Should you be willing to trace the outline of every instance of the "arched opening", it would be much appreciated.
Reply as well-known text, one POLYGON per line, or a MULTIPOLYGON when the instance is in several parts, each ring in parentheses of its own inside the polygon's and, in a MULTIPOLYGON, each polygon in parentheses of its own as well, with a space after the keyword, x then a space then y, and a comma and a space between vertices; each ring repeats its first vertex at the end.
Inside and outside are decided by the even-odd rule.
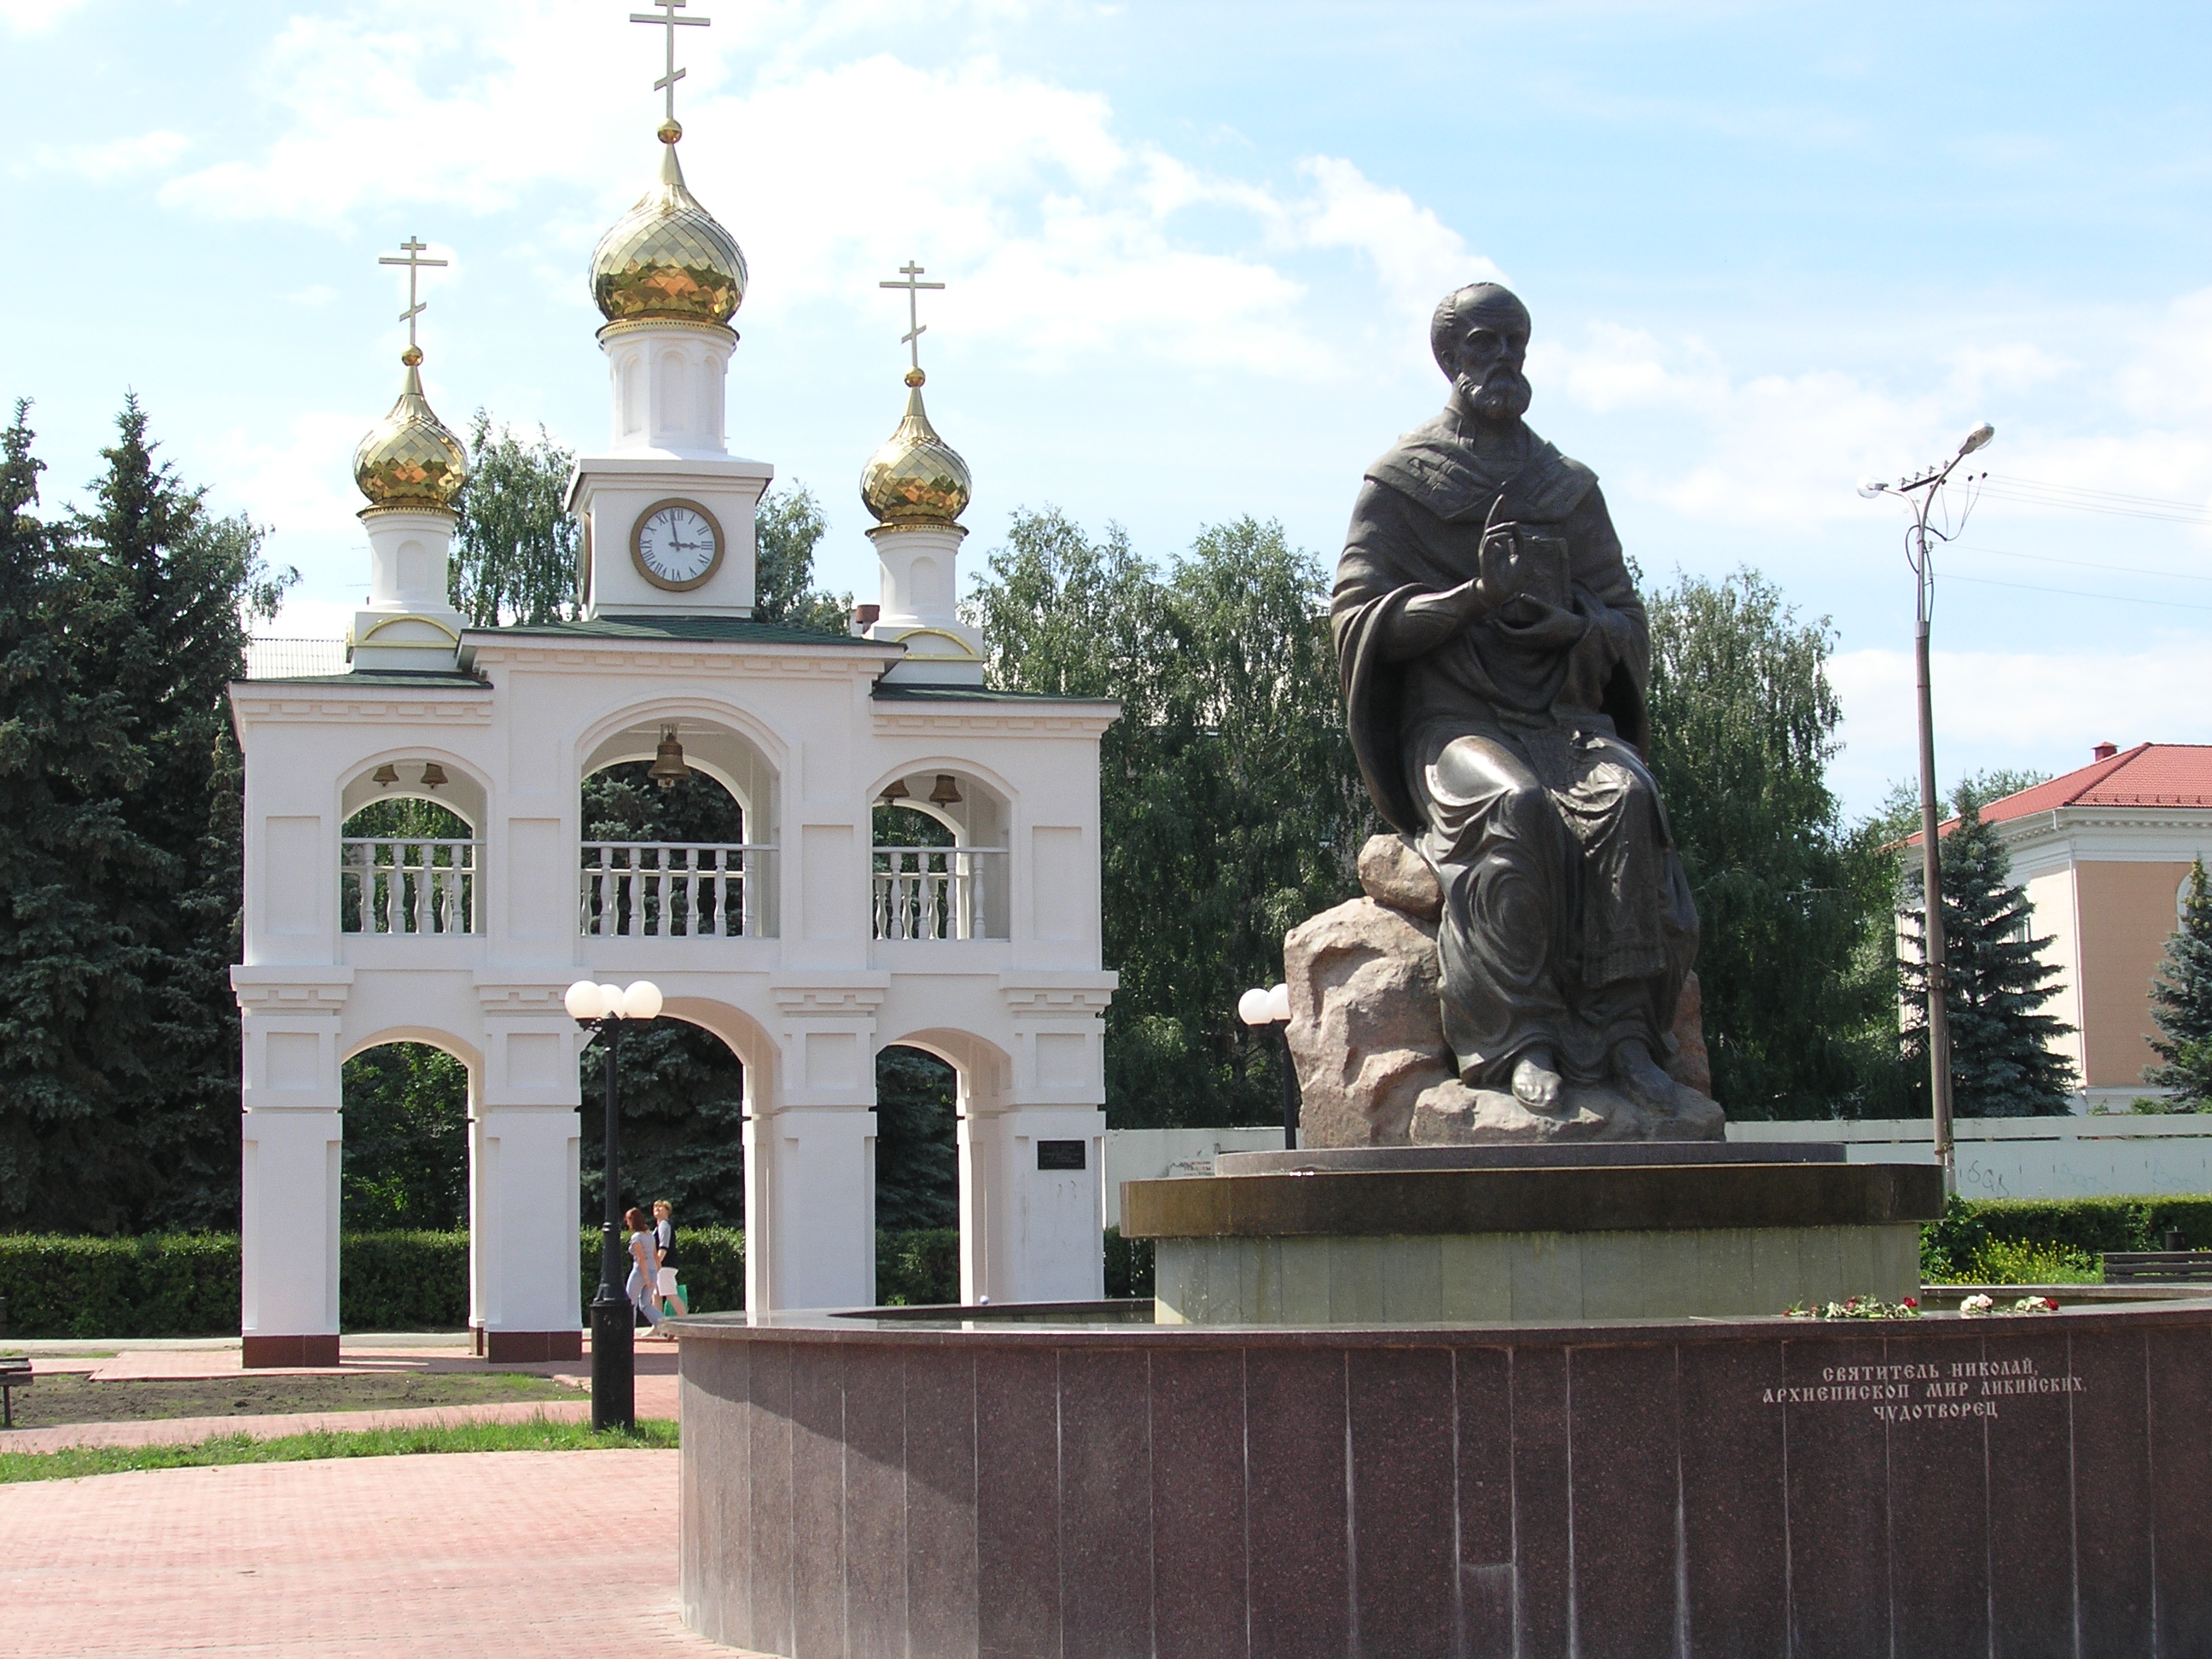
POLYGON ((372 1044, 345 1060, 341 1072, 343 1130, 340 1170, 340 1319, 343 1330, 459 1330, 469 1320, 469 1066, 463 1058, 425 1042, 399 1041, 372 1044))
MULTIPOLYGON (((743 1060, 720 1037, 703 1027, 666 1014, 651 1025, 625 1033, 618 1047, 617 1064, 620 1139, 619 1202, 624 1209, 668 1201, 680 1235, 704 1228, 740 1228, 745 1224, 744 1130, 746 1079, 743 1060)), ((605 1201, 604 1055, 596 1042, 580 1054, 580 1213, 587 1230, 600 1224, 605 1201)), ((720 1288, 694 1272, 683 1279, 692 1290, 691 1312, 723 1311, 740 1304, 742 1291, 734 1284, 720 1288)), ((697 1263, 696 1246, 684 1252, 687 1263, 697 1263)))
POLYGON ((884 1305, 936 1304, 960 1300, 957 1121, 958 1077, 953 1066, 934 1054, 915 1047, 896 1044, 879 1050, 876 1059, 877 1119, 875 1197, 878 1239, 877 1299, 884 1305))
POLYGON ((872 920, 874 938, 889 940, 1002 939, 1010 937, 1011 889, 1007 848, 1012 812, 1003 795, 981 779, 957 769, 940 770, 933 767, 886 781, 873 807, 872 920))
POLYGON ((776 780, 764 756, 739 733, 708 722, 669 717, 641 722, 604 739, 587 759, 580 787, 580 927, 586 936, 675 938, 773 936, 775 930, 774 854, 776 780))
POLYGON ((476 780, 434 759, 385 760, 353 778, 343 793, 339 915, 343 933, 372 934, 473 934, 484 930, 478 882, 483 848, 478 832, 486 811, 485 792, 476 780))

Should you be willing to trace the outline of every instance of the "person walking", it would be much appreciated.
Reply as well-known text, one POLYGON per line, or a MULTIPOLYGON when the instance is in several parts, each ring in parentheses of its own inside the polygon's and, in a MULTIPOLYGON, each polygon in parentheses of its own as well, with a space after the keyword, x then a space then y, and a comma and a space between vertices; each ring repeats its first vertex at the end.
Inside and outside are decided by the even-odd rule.
POLYGON ((672 1341, 672 1337, 660 1330, 662 1317, 655 1294, 658 1269, 654 1237, 648 1218, 643 1211, 634 1207, 626 1212, 624 1221, 630 1232, 629 1245, 632 1264, 626 1287, 631 1303, 644 1313, 653 1335, 672 1341))
POLYGON ((688 1315, 688 1305, 678 1283, 679 1263, 671 1200, 656 1200, 653 1206, 658 1266, 656 1289, 659 1297, 678 1316, 688 1315))

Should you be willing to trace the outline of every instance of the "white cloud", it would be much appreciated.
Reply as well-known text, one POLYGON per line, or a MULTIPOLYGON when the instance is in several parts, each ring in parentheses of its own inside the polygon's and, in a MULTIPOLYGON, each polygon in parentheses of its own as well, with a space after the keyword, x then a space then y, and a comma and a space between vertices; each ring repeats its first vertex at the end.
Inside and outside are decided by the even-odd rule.
POLYGON ((366 583, 365 538, 355 515, 364 504, 351 483, 350 460, 355 448, 374 419, 360 412, 313 410, 295 416, 277 437, 237 428, 181 437, 174 441, 187 475, 209 483, 212 504, 220 511, 247 510, 255 521, 274 532, 265 551, 271 562, 300 566, 308 590, 325 597, 366 583))
MULTIPOLYGON (((824 298, 860 309, 879 301, 875 281, 913 254, 955 286, 933 303, 949 333, 1012 341, 1039 368, 1086 353, 1146 351, 1201 370, 1224 367, 1307 380, 1348 371, 1344 348, 1299 312, 1308 285, 1294 267, 1300 254, 1345 251, 1364 256, 1394 313, 1423 318, 1443 290, 1496 270, 1429 210, 1336 157, 1308 159, 1294 191, 1207 172, 1118 133, 1109 100, 971 56, 955 70, 924 70, 881 53, 827 65, 805 64, 805 53, 865 37, 865 3, 819 15, 786 8, 731 32, 687 36, 684 165, 691 187, 744 243, 754 271, 751 314, 824 298), (722 64, 740 52, 770 66, 750 88, 731 89, 722 64)), ((257 155, 225 158, 168 183, 165 204, 216 218, 279 218, 340 229, 396 204, 499 210, 544 183, 594 209, 556 208, 545 278, 571 283, 569 263, 646 183, 654 160, 650 100, 609 84, 605 52, 625 43, 569 0, 505 0, 429 26, 433 35, 348 19, 295 18, 273 42, 256 76, 285 126, 257 155), (482 67, 434 87, 424 66, 457 61, 482 67)), ((973 9, 988 22, 1021 9, 986 5, 973 9)))
MULTIPOLYGON (((1938 764, 1945 786, 1966 774, 1997 767, 2033 768, 2058 775, 2087 763, 2096 742, 2212 742, 2212 711, 2176 692, 2202 679, 2202 644, 2179 641, 2130 653, 1936 652, 1930 665, 1938 764)), ((1839 786, 1857 811, 1877 805, 1887 781, 1917 773, 1917 719, 1912 655, 1902 650, 1863 649, 1837 653, 1828 670, 1844 707, 1845 749, 1838 767, 1839 786)))
POLYGON ((172 131, 156 130, 139 135, 112 139, 102 143, 80 147, 40 144, 33 150, 27 161, 11 169, 20 176, 62 172, 102 183, 126 176, 167 171, 190 145, 187 137, 172 131))
POLYGON ((1402 191, 1375 184, 1348 161, 1320 155, 1303 161, 1299 170, 1314 185, 1311 196, 1291 206, 1298 239, 1305 246, 1349 249, 1366 255, 1395 307, 1413 310, 1425 325, 1439 298, 1455 289, 1479 280, 1504 281, 1504 275, 1490 259, 1472 252, 1462 238, 1402 191))
POLYGON ((0 0, 0 22, 20 33, 27 34, 44 33, 54 27, 65 16, 83 3, 83 0, 0 0))
MULTIPOLYGON (((2212 289, 2113 327, 2113 359, 2094 367, 2063 361, 2030 341, 1999 341, 1960 347, 1923 364, 1904 355, 1894 386, 1850 370, 1811 365, 1794 372, 1741 374, 1694 335, 1672 340, 1607 320, 1588 325, 1579 343, 1537 342, 1531 349, 1531 373, 1588 410, 1608 416, 1659 417, 1666 427, 1642 473, 1628 470, 1628 486, 1692 520, 1800 532, 1895 509, 1857 501, 1851 487, 1863 476, 1887 477, 1948 454, 1977 418, 1993 417, 2002 442, 1978 463, 2006 475, 2169 499, 2212 496, 2212 289)), ((1990 519, 2049 514, 1991 498, 1977 510, 1990 519)))

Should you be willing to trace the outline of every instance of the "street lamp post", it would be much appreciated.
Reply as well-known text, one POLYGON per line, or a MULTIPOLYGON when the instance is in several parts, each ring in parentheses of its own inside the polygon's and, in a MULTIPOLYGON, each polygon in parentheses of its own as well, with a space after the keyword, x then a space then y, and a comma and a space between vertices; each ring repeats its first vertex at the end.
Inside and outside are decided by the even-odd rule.
POLYGON ((1916 664, 1923 900, 1923 947, 1927 972, 1927 1018, 1930 1073, 1932 1139, 1948 1193, 1956 1191, 1956 1164, 1952 1114, 1952 1067, 1947 1002, 1948 978, 1940 868, 1939 819, 1932 727, 1929 633, 1935 590, 1930 534, 1942 541, 1956 532, 1931 531, 1928 521, 1935 501, 1959 463, 1992 440, 1994 427, 1985 422, 1970 432, 1948 462, 1895 483, 1869 479, 1858 485, 1862 496, 1894 495, 1905 501, 1914 519, 1907 534, 1907 561, 1916 577, 1916 664))
POLYGON ((1271 1027, 1280 1036, 1282 1046, 1282 1090, 1285 1146, 1287 1150, 1297 1148, 1300 1100, 1297 1082, 1287 1035, 1290 1018, 1289 991, 1286 982, 1267 989, 1255 988, 1247 990, 1238 1000, 1239 1019, 1254 1029, 1271 1027))
POLYGON ((664 999, 658 987, 645 980, 634 982, 626 988, 583 980, 572 984, 565 994, 564 1007, 580 1026, 595 1033, 602 1046, 605 1099, 605 1204, 600 1279, 591 1308, 592 1354, 592 1425, 595 1431, 618 1425, 627 1430, 635 1427, 634 1310, 627 1296, 617 1290, 626 1279, 622 1263, 619 1165, 617 1050, 626 1024, 649 1023, 659 1016, 664 999))

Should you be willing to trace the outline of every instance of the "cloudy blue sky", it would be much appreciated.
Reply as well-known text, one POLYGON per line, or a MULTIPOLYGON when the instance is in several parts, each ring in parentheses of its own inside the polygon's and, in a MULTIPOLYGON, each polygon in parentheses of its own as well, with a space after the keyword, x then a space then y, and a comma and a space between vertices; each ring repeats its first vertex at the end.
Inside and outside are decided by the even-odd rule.
MULTIPOLYGON (((854 479, 899 411, 903 300, 875 286, 911 255, 952 285, 928 311, 932 414, 976 473, 971 562, 996 545, 1013 507, 1053 503, 1167 560, 1205 523, 1253 513, 1332 556, 1364 463, 1440 401, 1423 320, 1445 288, 1502 274, 1535 313, 1534 425, 1601 472, 1625 538, 1652 579, 1756 566, 1836 629, 1847 744, 1836 779, 1855 810, 1911 769, 1910 592, 1895 507, 1857 499, 1854 482, 1934 458, 1986 417, 1998 476, 2191 506, 2128 516, 1984 500, 1943 566, 1937 665, 1942 768, 2078 765, 2095 739, 2212 741, 2204 680, 2212 615, 2212 131, 2205 12, 2185 6, 1633 4, 1055 4, 1014 0, 693 0, 714 26, 684 33, 686 171, 752 262, 730 398, 732 445, 816 489, 831 514, 824 579, 873 590, 854 479)), ((183 474, 273 528, 270 552, 305 575, 280 632, 334 635, 367 580, 348 458, 395 392, 404 279, 375 259, 415 232, 453 263, 425 280, 432 401, 456 427, 476 408, 589 446, 608 418, 583 261, 655 166, 659 33, 626 22, 630 0, 475 0, 456 6, 0 0, 0 195, 11 255, 0 264, 0 395, 32 397, 53 503, 80 495, 125 390, 135 389, 183 474)))

